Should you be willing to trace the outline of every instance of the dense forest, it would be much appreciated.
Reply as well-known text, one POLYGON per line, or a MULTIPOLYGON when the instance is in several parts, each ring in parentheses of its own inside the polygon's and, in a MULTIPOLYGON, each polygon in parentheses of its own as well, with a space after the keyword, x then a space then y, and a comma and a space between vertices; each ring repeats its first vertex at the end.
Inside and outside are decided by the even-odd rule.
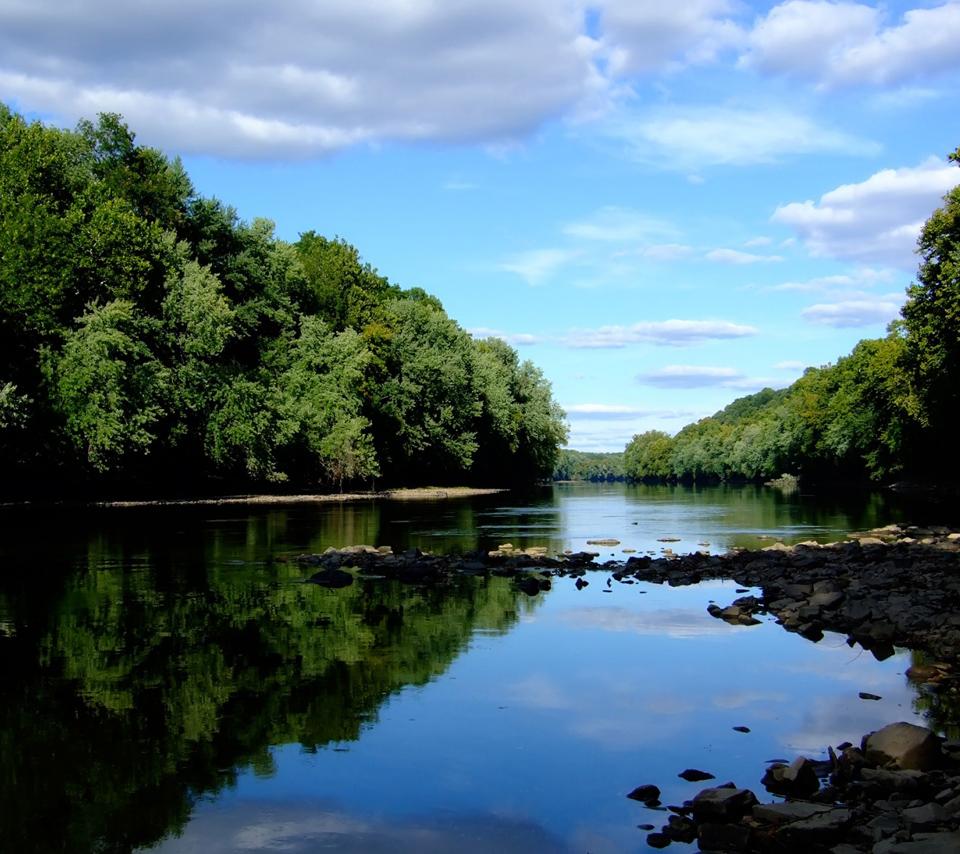
POLYGON ((617 481, 625 479, 624 456, 622 452, 587 452, 564 448, 560 453, 553 473, 554 481, 590 481, 594 482, 617 481))
POLYGON ((244 223, 227 203, 198 195, 180 162, 134 142, 134 135, 115 114, 81 122, 73 132, 29 121, 0 104, 0 463, 8 493, 42 489, 45 485, 113 488, 134 483, 185 488, 281 483, 339 488, 351 483, 483 482, 501 484, 550 476, 567 433, 563 417, 541 372, 501 340, 476 341, 447 316, 438 300, 417 288, 401 289, 364 262, 349 243, 306 232, 293 244, 278 239, 265 218, 244 223))
MULTIPOLYGON (((918 240, 919 269, 899 319, 890 326, 886 338, 860 341, 851 353, 833 364, 809 369, 786 390, 766 390, 737 400, 718 413, 685 427, 674 437, 656 430, 635 436, 624 451, 625 474, 634 479, 765 479, 787 472, 815 479, 881 480, 902 477, 956 480, 960 475, 960 460, 955 449, 960 413, 960 185, 944 196, 944 203, 927 221, 918 240)), ((960 148, 949 159, 960 165, 960 148)))

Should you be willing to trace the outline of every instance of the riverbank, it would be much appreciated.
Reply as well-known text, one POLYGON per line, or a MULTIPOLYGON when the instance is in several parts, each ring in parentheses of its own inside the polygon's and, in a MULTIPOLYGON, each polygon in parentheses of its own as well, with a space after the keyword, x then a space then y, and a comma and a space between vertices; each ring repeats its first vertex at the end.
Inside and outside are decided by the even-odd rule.
POLYGON ((507 488, 478 488, 462 487, 422 487, 346 493, 312 494, 251 494, 182 499, 178 498, 86 501, 16 501, 0 502, 0 508, 45 507, 132 508, 206 506, 340 503, 375 500, 400 501, 434 501, 465 498, 509 492, 507 488))
MULTIPOLYGON (((701 552, 598 562, 593 552, 548 556, 543 549, 516 550, 508 543, 493 551, 457 556, 428 555, 413 549, 396 555, 387 548, 360 546, 295 557, 300 563, 319 567, 310 582, 340 588, 373 577, 391 577, 407 583, 431 584, 457 573, 510 576, 519 590, 533 597, 551 588, 551 577, 573 576, 580 590, 592 583, 692 585, 710 579, 734 579, 746 594, 728 605, 711 603, 707 611, 715 618, 739 626, 755 625, 765 617, 815 643, 827 632, 843 632, 850 647, 860 647, 881 660, 893 655, 896 646, 925 651, 931 662, 909 668, 906 676, 946 703, 956 703, 960 687, 960 530, 891 525, 826 544, 806 542, 791 547, 778 542, 762 550, 712 555, 701 552)), ((926 728, 893 721, 877 733, 864 735, 860 745, 823 745, 824 758, 799 758, 792 763, 775 763, 756 771, 767 791, 786 800, 763 805, 753 791, 731 782, 703 790, 689 802, 662 807, 656 782, 645 782, 629 795, 643 802, 657 820, 665 809, 672 814, 658 831, 653 823, 641 824, 651 847, 662 848, 674 842, 697 842, 703 851, 907 854, 960 851, 960 743, 945 741, 926 728)), ((862 702, 879 698, 862 692, 862 702)))

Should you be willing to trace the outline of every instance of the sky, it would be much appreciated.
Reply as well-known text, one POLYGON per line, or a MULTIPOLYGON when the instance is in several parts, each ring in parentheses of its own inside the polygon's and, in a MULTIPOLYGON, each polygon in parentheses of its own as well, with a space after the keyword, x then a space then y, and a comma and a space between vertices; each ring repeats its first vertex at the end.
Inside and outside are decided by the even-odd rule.
POLYGON ((916 271, 915 241, 923 222, 960 176, 945 156, 960 145, 960 3, 740 2, 733 0, 295 0, 274 4, 251 0, 0 0, 0 99, 27 116, 66 126, 102 111, 121 113, 141 142, 181 156, 199 192, 231 203, 244 219, 270 218, 279 237, 293 241, 306 230, 344 238, 387 278, 404 287, 420 286, 440 298, 451 317, 476 336, 500 335, 541 368, 569 416, 571 448, 620 451, 633 434, 654 428, 672 433, 747 393, 790 384, 807 367, 834 362, 862 338, 884 336, 916 271))

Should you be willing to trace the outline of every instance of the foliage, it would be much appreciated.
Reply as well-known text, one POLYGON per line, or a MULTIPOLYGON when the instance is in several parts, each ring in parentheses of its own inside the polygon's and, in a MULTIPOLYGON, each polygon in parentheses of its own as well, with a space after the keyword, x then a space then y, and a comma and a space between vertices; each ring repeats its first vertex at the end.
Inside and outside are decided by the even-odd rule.
POLYGON ((117 115, 105 114, 68 132, 30 122, 0 104, 0 452, 20 482, 120 483, 135 479, 157 484, 213 479, 240 484, 287 481, 331 487, 383 477, 391 481, 526 480, 548 476, 566 434, 563 418, 541 373, 502 342, 477 342, 447 316, 438 300, 417 288, 403 291, 362 260, 356 247, 308 231, 293 245, 277 238, 270 220, 243 221, 222 201, 197 196, 180 162, 138 144, 117 115))
POLYGON ((571 449, 564 449, 559 453, 554 472, 554 479, 564 481, 614 481, 623 480, 625 476, 625 461, 623 452, 584 452, 571 449))

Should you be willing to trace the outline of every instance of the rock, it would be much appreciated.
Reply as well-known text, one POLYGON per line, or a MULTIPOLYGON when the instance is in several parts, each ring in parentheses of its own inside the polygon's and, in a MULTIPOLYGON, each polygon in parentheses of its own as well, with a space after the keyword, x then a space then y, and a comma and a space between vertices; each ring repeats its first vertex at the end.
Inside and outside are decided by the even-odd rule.
POLYGON ((844 594, 838 591, 834 592, 818 592, 813 594, 808 600, 808 604, 818 609, 825 608, 830 608, 836 605, 844 599, 844 594))
POLYGON ((661 791, 657 786, 650 784, 646 784, 637 787, 627 794, 627 798, 643 802, 660 798, 661 791))
POLYGON ((612 538, 602 538, 598 539, 589 539, 585 542, 588 545, 615 546, 620 544, 620 540, 612 538))
POLYGON ((888 840, 882 844, 882 849, 878 846, 874 848, 875 854, 914 854, 960 854, 960 833, 954 832, 943 832, 918 835, 909 841, 888 840))
POLYGON ((862 748, 867 760, 879 764, 892 764, 903 769, 913 769, 925 771, 939 767, 944 762, 940 742, 935 734, 926 728, 905 722, 897 722, 863 737, 862 748))
POLYGON ((713 779, 715 779, 715 775, 696 769, 687 769, 677 775, 688 782, 698 782, 713 779))
POLYGON ((536 578, 528 575, 518 580, 516 583, 518 589, 529 596, 533 596, 538 595, 541 591, 540 581, 536 578))
POLYGON ((649 833, 646 840, 648 845, 653 848, 660 849, 665 848, 670 845, 672 840, 666 835, 662 833, 649 833))
POLYGON ((896 814, 887 813, 878 816, 871 820, 866 826, 874 841, 879 841, 892 835, 898 831, 900 827, 900 822, 896 814))
POLYGON ((649 831, 653 830, 655 827, 655 825, 647 823, 637 825, 638 829, 649 831))
POLYGON ((695 796, 692 803, 693 817, 697 822, 710 821, 735 821, 750 813, 757 801, 756 797, 753 792, 747 789, 719 787, 704 789, 695 796))
POLYGON ((867 692, 859 692, 858 696, 860 699, 877 701, 882 699, 882 697, 878 695, 867 692))
POLYGON ((755 819, 762 822, 778 825, 808 818, 830 810, 831 806, 800 801, 793 801, 785 803, 759 804, 753 807, 752 814, 755 819))
POLYGON ((701 824, 698 830, 698 845, 701 851, 740 851, 746 849, 750 841, 751 831, 749 827, 736 824, 701 824))
POLYGON ((789 765, 774 765, 768 768, 761 781, 765 788, 773 794, 801 798, 808 797, 818 791, 820 784, 812 763, 803 757, 799 757, 789 765))
POLYGON ((786 825, 780 831, 780 837, 786 842, 795 846, 818 844, 822 845, 837 841, 838 837, 851 822, 852 814, 850 810, 835 808, 786 825))
POLYGON ((903 820, 910 825, 912 830, 934 829, 949 819, 951 813, 942 806, 935 803, 928 803, 921 806, 906 809, 901 813, 903 820))
POLYGON ((327 588, 334 589, 343 588, 354 584, 354 576, 350 573, 339 569, 331 568, 327 568, 318 572, 308 579, 308 583, 316 584, 327 588))
POLYGON ((581 577, 576 579, 575 584, 578 590, 580 590, 589 585, 589 581, 581 577))
POLYGON ((732 729, 737 732, 742 733, 750 733, 751 731, 749 727, 745 726, 734 726, 732 729))
POLYGON ((675 842, 686 843, 691 843, 697 839, 697 826, 691 819, 678 815, 671 815, 667 825, 663 828, 663 832, 675 842))

